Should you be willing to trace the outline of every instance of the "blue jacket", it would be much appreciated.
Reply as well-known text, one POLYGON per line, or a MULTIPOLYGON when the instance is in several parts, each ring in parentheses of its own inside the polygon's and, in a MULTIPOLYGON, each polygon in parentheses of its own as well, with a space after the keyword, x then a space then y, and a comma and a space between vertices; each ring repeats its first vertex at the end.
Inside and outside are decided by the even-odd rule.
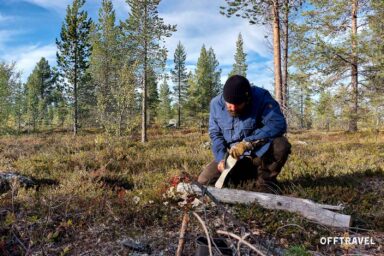
POLYGON ((275 101, 267 90, 253 86, 251 88, 252 94, 252 98, 249 111, 244 116, 232 117, 228 112, 226 108, 224 98, 221 94, 212 99, 210 104, 209 133, 212 143, 212 149, 216 162, 222 161, 228 148, 241 141, 253 141, 261 139, 267 139, 268 143, 259 148, 255 149, 251 154, 260 157, 267 151, 273 138, 283 135, 286 131, 286 121, 280 109, 279 104, 275 101))

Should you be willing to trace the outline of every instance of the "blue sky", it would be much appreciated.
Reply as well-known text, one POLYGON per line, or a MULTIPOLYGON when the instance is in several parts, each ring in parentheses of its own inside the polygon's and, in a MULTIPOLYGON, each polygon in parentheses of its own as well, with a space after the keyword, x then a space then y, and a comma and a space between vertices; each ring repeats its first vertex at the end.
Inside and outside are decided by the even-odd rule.
MULTIPOLYGON (((268 34, 268 27, 249 25, 247 21, 236 17, 228 18, 219 14, 219 5, 225 5, 225 0, 162 0, 159 7, 160 16, 164 18, 165 22, 171 24, 177 24, 177 31, 171 37, 166 40, 166 46, 169 51, 168 58, 169 68, 172 68, 174 50, 179 40, 185 46, 187 54, 187 68, 193 71, 203 44, 214 49, 222 71, 222 83, 225 81, 234 61, 235 45, 239 31, 241 32, 244 40, 244 47, 247 54, 248 74, 248 79, 256 85, 272 90, 273 75, 272 71, 273 67, 271 47, 264 36, 268 34)), ((55 39, 59 37, 61 26, 65 16, 66 7, 73 0, 0 0, 0 59, 7 62, 16 61, 16 66, 22 73, 22 78, 24 82, 42 56, 48 59, 51 66, 56 66, 56 50, 55 39)), ((125 0, 113 0, 118 20, 125 20, 130 12, 125 0)), ((102 0, 87 0, 85 7, 92 19, 97 20, 98 10, 102 0)))

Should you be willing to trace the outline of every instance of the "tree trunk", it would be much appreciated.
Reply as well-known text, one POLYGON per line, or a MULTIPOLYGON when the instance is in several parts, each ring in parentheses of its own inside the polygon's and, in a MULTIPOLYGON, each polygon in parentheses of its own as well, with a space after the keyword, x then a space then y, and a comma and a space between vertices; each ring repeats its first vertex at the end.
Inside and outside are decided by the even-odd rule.
POLYGON ((301 87, 300 96, 300 128, 304 129, 304 93, 302 88, 301 87))
MULTIPOLYGON (((342 206, 329 205, 323 204, 318 204, 308 199, 291 197, 265 193, 254 192, 235 189, 222 188, 222 189, 208 186, 205 189, 215 198, 220 202, 236 204, 247 204, 258 203, 262 208, 277 210, 285 210, 290 212, 297 213, 312 221, 314 221, 323 225, 334 227, 349 228, 351 223, 351 216, 334 212, 330 210, 343 210, 342 206)), ((186 192, 189 194, 201 194, 205 193, 196 185, 191 185, 187 183, 179 183, 175 191, 183 193, 186 192)))
POLYGON ((78 131, 77 130, 78 126, 77 122, 78 122, 78 97, 77 78, 77 71, 78 73, 77 66, 78 62, 77 57, 77 43, 75 43, 75 53, 74 72, 74 124, 73 128, 74 136, 76 136, 78 131))
POLYGON ((357 49, 357 18, 358 0, 353 0, 352 5, 352 30, 351 34, 352 38, 352 47, 351 74, 352 96, 352 104, 350 117, 349 124, 349 131, 354 132, 358 129, 357 125, 358 113, 358 72, 357 49))
POLYGON ((180 68, 181 68, 179 64, 178 73, 178 90, 179 88, 178 95, 178 122, 177 127, 180 127, 181 123, 181 72, 180 68))
MULTIPOLYGON (((144 72, 143 86, 142 105, 142 131, 141 142, 143 143, 147 141, 147 68, 148 70, 147 64, 148 66, 147 60, 147 56, 148 52, 147 47, 147 40, 145 40, 144 43, 144 68, 143 66, 144 72)), ((146 29, 147 23, 146 25, 147 13, 147 6, 145 1, 144 20, 144 35, 146 32, 147 27, 146 29)))
POLYGON ((283 73, 284 71, 282 86, 282 109, 285 116, 287 117, 288 111, 288 55, 289 43, 288 39, 289 33, 289 0, 285 0, 284 18, 283 22, 284 26, 284 40, 283 45, 284 43, 283 51, 284 49, 283 58, 283 73))
POLYGON ((280 34, 279 13, 279 5, 278 0, 274 0, 273 3, 272 7, 273 27, 273 38, 274 58, 274 62, 275 94, 275 98, 281 107, 283 102, 282 93, 282 83, 281 79, 282 75, 281 66, 281 57, 280 38, 280 34))

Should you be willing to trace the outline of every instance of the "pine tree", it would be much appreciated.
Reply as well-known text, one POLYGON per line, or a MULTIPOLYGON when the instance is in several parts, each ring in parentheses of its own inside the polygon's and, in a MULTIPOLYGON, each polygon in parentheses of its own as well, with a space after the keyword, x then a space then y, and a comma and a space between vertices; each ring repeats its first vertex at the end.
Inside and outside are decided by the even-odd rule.
POLYGON ((273 32, 273 44, 274 66, 274 74, 275 84, 274 88, 275 94, 275 98, 281 106, 283 101, 282 88, 282 78, 281 61, 280 22, 280 14, 282 6, 279 0, 258 0, 254 1, 244 0, 225 0, 228 6, 222 7, 220 13, 229 17, 235 15, 249 20, 250 24, 258 24, 271 23, 273 32))
POLYGON ((89 38, 90 36, 90 30, 92 22, 87 13, 81 9, 85 3, 85 0, 74 0, 72 4, 67 7, 65 21, 62 26, 60 37, 60 40, 56 39, 56 43, 58 48, 57 57, 58 65, 61 72, 61 76, 65 78, 66 82, 65 84, 71 96, 71 102, 73 105, 73 130, 75 136, 78 131, 79 108, 81 103, 78 99, 91 99, 90 90, 89 75, 87 72, 89 65, 89 59, 91 47, 89 38))
POLYGON ((324 0, 319 1, 313 1, 313 9, 306 10, 303 14, 305 18, 300 25, 296 29, 300 37, 300 43, 295 49, 294 53, 296 59, 305 58, 310 60, 311 73, 317 72, 329 86, 340 86, 344 83, 345 79, 350 78, 350 91, 348 100, 350 109, 349 114, 349 122, 348 131, 357 131, 359 96, 359 77, 361 74, 358 67, 365 62, 361 52, 359 49, 361 46, 360 33, 358 33, 358 19, 369 13, 371 9, 368 2, 363 9, 361 0, 346 1, 336 0, 331 2, 324 0))
POLYGON ((384 2, 379 0, 373 0, 371 3, 372 12, 365 18, 368 22, 368 26, 363 33, 363 38, 358 42, 361 42, 362 46, 360 50, 369 61, 365 66, 367 67, 363 71, 367 80, 363 93, 369 103, 368 108, 371 110, 372 124, 376 129, 380 128, 384 122, 384 87, 382 86, 384 83, 384 25, 382 21, 384 18, 384 2))
POLYGON ((175 50, 174 57, 174 63, 175 65, 174 70, 171 70, 172 77, 172 81, 176 84, 174 91, 175 91, 175 95, 177 107, 178 122, 178 126, 181 126, 181 110, 186 100, 188 89, 187 79, 188 79, 187 73, 185 65, 186 58, 186 54, 184 46, 182 45, 180 41, 179 42, 175 50))
POLYGON ((118 74, 122 61, 121 43, 119 40, 120 29, 115 24, 116 19, 115 14, 111 0, 103 0, 99 13, 98 23, 94 25, 91 33, 92 51, 90 62, 90 71, 93 79, 96 85, 97 110, 100 124, 105 127, 113 122, 111 118, 115 113, 115 101, 111 94, 112 89, 117 86, 118 74))
POLYGON ((234 58, 235 56, 235 62, 233 65, 232 71, 229 74, 229 76, 236 75, 240 75, 246 77, 247 73, 246 55, 244 52, 243 45, 243 41, 241 33, 239 33, 238 38, 236 42, 236 52, 234 58))
POLYGON ((142 131, 141 142, 147 142, 147 118, 148 96, 148 81, 150 67, 154 70, 163 66, 164 66, 166 58, 166 49, 159 44, 164 41, 164 37, 170 37, 172 32, 176 30, 176 26, 166 25, 163 20, 158 14, 158 6, 161 0, 126 0, 131 9, 131 14, 127 21, 122 24, 125 31, 127 32, 129 40, 135 45, 135 59, 141 62, 139 68, 141 75, 142 85, 142 131))

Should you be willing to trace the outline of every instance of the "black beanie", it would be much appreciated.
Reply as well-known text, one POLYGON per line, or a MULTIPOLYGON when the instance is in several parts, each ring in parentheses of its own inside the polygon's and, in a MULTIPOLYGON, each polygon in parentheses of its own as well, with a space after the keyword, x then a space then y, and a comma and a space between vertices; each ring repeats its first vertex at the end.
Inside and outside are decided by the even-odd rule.
POLYGON ((239 104, 247 101, 251 93, 251 87, 249 81, 244 77, 240 75, 234 75, 230 77, 229 77, 226 82, 223 89, 223 96, 225 101, 232 104, 239 104))

